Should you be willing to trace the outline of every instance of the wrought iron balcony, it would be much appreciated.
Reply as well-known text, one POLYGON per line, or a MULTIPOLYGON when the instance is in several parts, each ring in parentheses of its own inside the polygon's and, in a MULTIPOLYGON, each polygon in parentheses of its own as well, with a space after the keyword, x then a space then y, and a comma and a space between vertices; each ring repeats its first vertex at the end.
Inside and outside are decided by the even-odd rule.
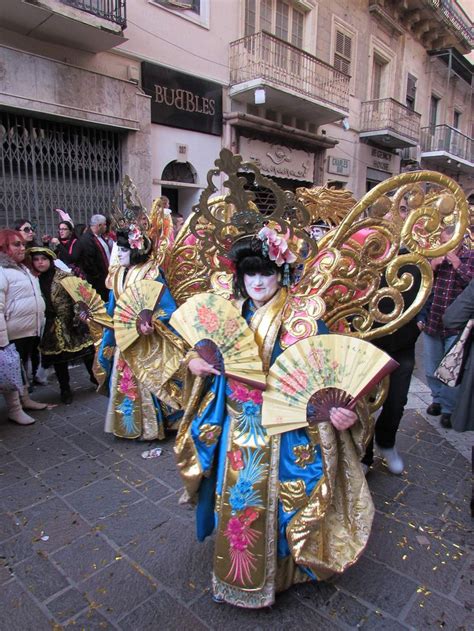
POLYGON ((95 53, 107 50, 124 43, 126 39, 123 32, 126 26, 126 0, 40 0, 0 0, 0 24, 4 28, 26 36, 95 53))
POLYGON ((121 26, 123 29, 126 28, 126 0, 60 0, 61 3, 72 7, 112 22, 121 26))
POLYGON ((362 102, 360 138, 370 138, 378 144, 390 148, 400 148, 412 146, 416 146, 420 137, 420 114, 411 110, 394 99, 388 98, 362 102))
POLYGON ((474 169, 474 146, 473 139, 454 128, 448 125, 436 125, 422 128, 421 133, 421 155, 422 159, 442 157, 456 161, 464 161, 474 169))
POLYGON ((308 116, 319 125, 343 118, 349 112, 349 87, 350 77, 314 56, 267 32, 262 31, 230 43, 230 96, 239 100, 253 103, 255 88, 264 88, 266 92, 266 106, 276 110, 284 111, 290 109, 303 117, 308 116))

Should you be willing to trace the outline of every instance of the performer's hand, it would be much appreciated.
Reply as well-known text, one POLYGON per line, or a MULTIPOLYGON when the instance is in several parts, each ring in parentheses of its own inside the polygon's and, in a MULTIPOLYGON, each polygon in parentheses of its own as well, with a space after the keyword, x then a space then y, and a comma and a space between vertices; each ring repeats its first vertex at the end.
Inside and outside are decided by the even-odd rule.
POLYGON ((195 358, 190 360, 188 366, 190 372, 196 376, 203 377, 211 375, 220 375, 221 373, 211 365, 207 362, 201 358, 195 358))
POLYGON ((421 321, 416 322, 417 326, 420 331, 423 331, 425 328, 425 322, 421 321))
POLYGON ((154 332, 154 328, 153 325, 148 322, 142 321, 139 325, 139 330, 142 335, 150 335, 154 332))
POLYGON ((345 430, 351 427, 357 420, 357 414, 352 410, 347 409, 342 407, 336 408, 331 408, 330 413, 330 420, 334 427, 340 431, 345 430))
POLYGON ((88 319, 88 315, 87 311, 83 310, 78 312, 78 317, 82 322, 86 323, 88 319))

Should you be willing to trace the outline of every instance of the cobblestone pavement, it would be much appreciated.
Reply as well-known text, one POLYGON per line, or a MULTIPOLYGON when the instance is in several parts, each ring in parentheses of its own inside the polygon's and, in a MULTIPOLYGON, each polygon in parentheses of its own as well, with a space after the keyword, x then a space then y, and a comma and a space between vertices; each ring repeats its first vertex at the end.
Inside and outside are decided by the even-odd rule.
MULTIPOLYGON (((474 629, 474 606, 470 466, 471 433, 459 434, 438 428, 438 419, 424 418, 422 411, 428 402, 426 385, 414 377, 409 401, 397 442, 407 464, 403 476, 391 476, 379 460, 368 477, 377 511, 368 549, 358 563, 333 582, 298 586, 278 596, 276 606, 262 611, 246 611, 214 603, 209 593, 212 541, 198 545, 194 535, 192 510, 178 503, 180 484, 173 459, 171 438, 163 444, 163 454, 157 459, 145 460, 140 456, 148 444, 118 440, 102 432, 106 400, 92 391, 81 366, 72 372, 76 394, 73 404, 34 414, 38 422, 25 428, 6 421, 5 408, 0 408, 0 571, 2 613, 0 621, 1 631, 41 631, 45 629, 125 630, 278 629, 298 628, 330 630, 474 629)), ((44 401, 59 402, 54 384, 36 389, 35 396, 44 401)))

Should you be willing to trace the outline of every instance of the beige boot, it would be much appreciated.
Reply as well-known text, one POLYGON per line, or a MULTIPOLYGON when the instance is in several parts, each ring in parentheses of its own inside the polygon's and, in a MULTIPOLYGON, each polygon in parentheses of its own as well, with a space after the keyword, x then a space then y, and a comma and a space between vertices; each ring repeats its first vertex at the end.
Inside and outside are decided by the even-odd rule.
POLYGON ((21 425, 29 425, 35 423, 35 419, 24 412, 22 408, 19 395, 17 391, 12 392, 4 393, 4 395, 7 405, 8 412, 8 416, 9 420, 13 421, 21 425))
POLYGON ((28 388, 26 385, 21 396, 21 404, 24 409, 29 410, 43 410, 47 408, 47 404, 43 403, 37 402, 31 399, 28 392, 28 388))

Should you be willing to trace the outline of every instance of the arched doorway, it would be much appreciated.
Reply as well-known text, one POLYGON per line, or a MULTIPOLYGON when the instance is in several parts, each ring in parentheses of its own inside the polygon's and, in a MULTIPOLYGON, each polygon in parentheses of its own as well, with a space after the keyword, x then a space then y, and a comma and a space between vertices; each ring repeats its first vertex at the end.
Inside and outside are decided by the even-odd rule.
POLYGON ((163 170, 161 177, 162 195, 169 198, 172 211, 181 213, 184 217, 188 216, 193 206, 197 200, 198 189, 197 180, 197 173, 191 162, 181 162, 174 160, 167 164, 163 170))

